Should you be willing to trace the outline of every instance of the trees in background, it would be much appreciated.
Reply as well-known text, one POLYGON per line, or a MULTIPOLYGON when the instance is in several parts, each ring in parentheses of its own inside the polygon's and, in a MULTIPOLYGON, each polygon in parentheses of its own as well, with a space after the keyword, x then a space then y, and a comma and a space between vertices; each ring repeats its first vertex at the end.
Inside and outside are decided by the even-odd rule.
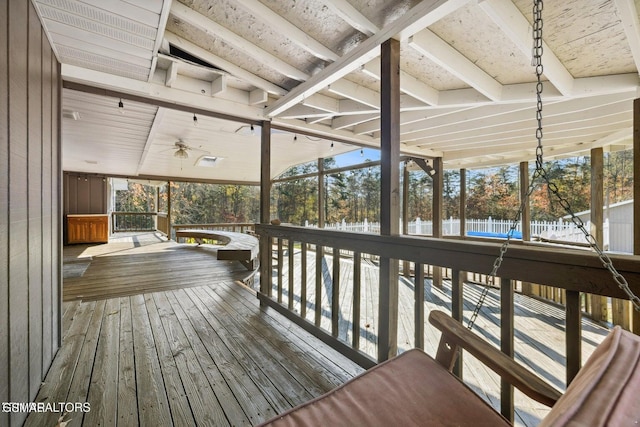
MULTIPOLYGON (((174 224, 234 222, 256 222, 259 217, 259 188, 255 186, 202 184, 172 182, 172 216, 174 224)), ((325 216, 327 223, 346 222, 380 221, 380 168, 377 166, 324 175, 325 216)), ((520 205, 517 165, 467 171, 467 188, 466 217, 473 218, 513 219, 520 205)), ((314 225, 318 219, 318 177, 308 177, 275 183, 272 189, 272 216, 284 222, 301 225, 308 221, 314 225)), ((588 157, 575 157, 545 163, 548 176, 576 213, 590 208, 590 163, 588 157)), ((605 203, 615 203, 633 198, 633 152, 629 150, 605 154, 605 203)), ((433 193, 433 179, 422 171, 411 171, 409 175, 408 218, 432 219, 433 193)), ((134 212, 155 211, 156 188, 130 182, 128 191, 117 191, 116 210, 134 212)), ((532 220, 554 220, 566 214, 545 183, 540 183, 530 196, 532 220)), ((445 170, 443 176, 443 217, 459 218, 460 192, 460 173, 456 170, 445 170)), ((317 172, 317 162, 291 167, 280 177, 292 177, 317 172)), ((332 157, 323 160, 325 170, 336 168, 337 164, 332 157)), ((166 210, 166 187, 160 193, 160 211, 166 210)))

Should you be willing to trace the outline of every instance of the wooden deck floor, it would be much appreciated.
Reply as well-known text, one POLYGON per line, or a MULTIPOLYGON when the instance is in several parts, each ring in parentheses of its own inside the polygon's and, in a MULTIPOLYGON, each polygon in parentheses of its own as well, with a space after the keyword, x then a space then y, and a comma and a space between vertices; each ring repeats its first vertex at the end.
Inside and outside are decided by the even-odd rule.
MULTIPOLYGON (((86 302, 74 301, 65 303, 64 321, 66 332, 63 346, 57 355, 36 401, 55 402, 90 402, 91 412, 68 414, 69 426, 117 425, 122 426, 196 426, 252 425, 334 388, 363 370, 290 323, 272 310, 261 310, 253 292, 235 283, 221 282, 212 285, 86 302)), ((53 426, 57 415, 32 413, 25 426, 53 426)))
POLYGON ((238 261, 216 260, 216 247, 209 245, 179 244, 169 241, 159 233, 119 233, 111 237, 108 244, 66 246, 64 252, 64 301, 81 300, 96 300, 120 296, 128 296, 142 293, 204 285, 217 281, 242 281, 252 274, 238 261))

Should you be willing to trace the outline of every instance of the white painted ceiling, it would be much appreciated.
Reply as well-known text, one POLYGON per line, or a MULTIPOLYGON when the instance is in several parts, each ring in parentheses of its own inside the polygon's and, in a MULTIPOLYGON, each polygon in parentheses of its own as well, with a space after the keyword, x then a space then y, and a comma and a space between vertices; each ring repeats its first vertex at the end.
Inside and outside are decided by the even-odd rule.
MULTIPOLYGON (((442 156, 447 168, 508 164, 535 159, 535 76, 531 61, 531 0, 262 0, 129 0, 34 0, 61 64, 66 88, 63 92, 63 165, 65 170, 131 176, 144 176, 254 182, 259 180, 259 127, 252 136, 247 124, 267 119, 292 131, 273 133, 272 176, 292 165, 364 146, 379 147, 379 45, 391 36, 401 41, 401 151, 407 154, 426 157, 442 156), (191 147, 187 161, 174 158, 172 148, 178 139, 191 147), (194 165, 203 153, 223 158, 212 169, 194 165), (356 145, 335 144, 334 152, 329 150, 332 136, 356 145), (302 132, 313 132, 325 138, 301 137, 302 132), (117 112, 121 95, 126 114, 117 112), (198 127, 193 126, 193 111, 197 111, 198 127), (219 115, 237 117, 230 122, 219 115)), ((570 0, 544 3, 544 144, 546 157, 583 154, 598 146, 613 150, 631 146, 633 99, 638 97, 640 53, 639 0, 570 0)))

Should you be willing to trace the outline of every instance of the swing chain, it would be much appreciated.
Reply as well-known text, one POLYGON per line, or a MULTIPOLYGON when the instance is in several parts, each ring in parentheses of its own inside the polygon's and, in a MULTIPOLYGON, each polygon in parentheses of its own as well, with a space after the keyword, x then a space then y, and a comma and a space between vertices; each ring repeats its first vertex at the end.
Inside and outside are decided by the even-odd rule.
POLYGON ((490 274, 470 318, 467 328, 471 330, 486 299, 490 288, 494 286, 497 273, 503 261, 513 235, 516 230, 530 197, 537 185, 538 178, 542 178, 549 190, 558 200, 563 209, 570 215, 572 221, 584 235, 591 249, 595 251, 604 267, 608 269, 619 288, 624 291, 631 301, 636 311, 640 311, 640 298, 632 292, 626 279, 617 271, 608 255, 603 252, 594 236, 587 230, 582 220, 575 215, 567 199, 561 195, 556 184, 551 182, 543 166, 543 148, 542 141, 543 137, 542 114, 543 109, 542 98, 543 87, 542 78, 544 68, 542 63, 543 45, 542 33, 543 25, 542 15, 543 5, 543 0, 534 0, 533 11, 533 40, 532 63, 535 69, 537 79, 536 86, 536 116, 537 126, 535 135, 537 140, 536 155, 536 168, 528 189, 513 220, 506 239, 502 245, 498 256, 495 260, 490 274))

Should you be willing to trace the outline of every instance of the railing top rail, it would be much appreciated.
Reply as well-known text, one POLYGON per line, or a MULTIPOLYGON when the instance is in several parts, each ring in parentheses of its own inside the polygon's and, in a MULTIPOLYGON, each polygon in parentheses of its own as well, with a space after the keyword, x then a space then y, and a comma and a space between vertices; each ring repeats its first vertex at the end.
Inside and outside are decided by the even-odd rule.
POLYGON ((137 212, 117 211, 112 211, 112 214, 115 215, 156 215, 159 213, 155 212, 137 212))
POLYGON ((245 226, 255 226, 255 223, 251 222, 244 222, 242 223, 224 223, 192 224, 173 224, 172 227, 177 228, 190 228, 195 227, 199 228, 208 227, 222 227, 245 226))
MULTIPOLYGON (((397 259, 415 261, 465 271, 489 273, 500 249, 501 243, 431 238, 414 236, 382 236, 363 233, 316 229, 284 225, 275 226, 262 224, 255 227, 260 236, 281 238, 383 256, 397 259)), ((520 245, 511 248, 505 256, 500 275, 506 278, 553 286, 570 290, 626 299, 626 295, 617 285, 594 253, 581 250, 536 247, 520 245)), ((612 255, 611 258, 619 272, 626 277, 634 293, 640 293, 640 256, 622 255, 612 255)))

